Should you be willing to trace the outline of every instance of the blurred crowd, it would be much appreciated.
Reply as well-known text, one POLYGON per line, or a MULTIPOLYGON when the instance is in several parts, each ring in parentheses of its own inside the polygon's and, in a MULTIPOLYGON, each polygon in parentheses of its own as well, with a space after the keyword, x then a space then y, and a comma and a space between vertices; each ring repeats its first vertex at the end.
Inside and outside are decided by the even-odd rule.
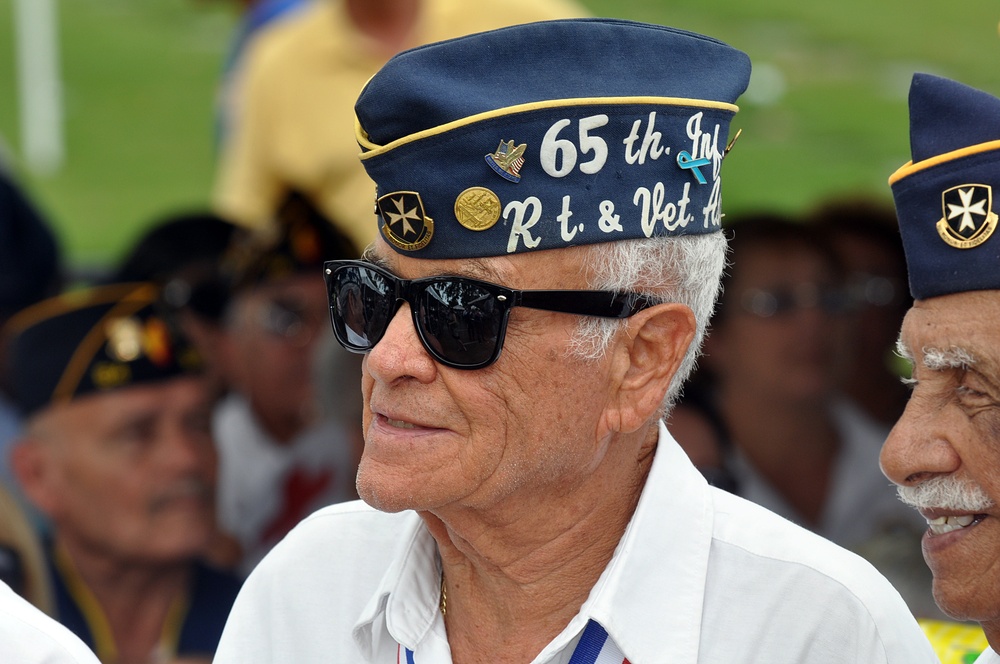
MULTIPOLYGON (((358 162, 352 104, 369 77, 395 52, 421 44, 508 24, 587 14, 568 0, 248 0, 222 77, 218 118, 219 162, 213 202, 202 209, 164 214, 99 281, 82 284, 67 273, 64 253, 42 210, 24 194, 10 171, 0 175, 0 579, 76 633, 105 663, 209 661, 242 578, 299 520, 323 505, 355 498, 354 473, 362 446, 359 359, 336 346, 329 328, 323 261, 357 257, 373 237, 373 187, 358 162)), ((795 217, 769 211, 725 218, 732 254, 701 367, 667 426, 710 482, 763 505, 870 559, 899 589, 917 616, 938 617, 918 542, 925 522, 899 501, 877 466, 880 446, 908 399, 893 349, 908 298, 904 260, 894 213, 890 204, 844 195, 795 217)))

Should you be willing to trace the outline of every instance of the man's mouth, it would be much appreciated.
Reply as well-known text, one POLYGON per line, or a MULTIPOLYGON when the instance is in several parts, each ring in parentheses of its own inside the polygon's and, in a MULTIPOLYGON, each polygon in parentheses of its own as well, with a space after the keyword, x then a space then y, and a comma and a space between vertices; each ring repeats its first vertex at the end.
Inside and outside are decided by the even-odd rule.
POLYGON ((931 533, 935 535, 942 535, 975 525, 982 521, 986 516, 985 514, 941 516, 933 518, 927 518, 928 528, 931 533))
POLYGON ((411 429, 415 429, 416 425, 412 423, 400 420, 396 420, 388 418, 386 418, 388 425, 396 428, 411 429))

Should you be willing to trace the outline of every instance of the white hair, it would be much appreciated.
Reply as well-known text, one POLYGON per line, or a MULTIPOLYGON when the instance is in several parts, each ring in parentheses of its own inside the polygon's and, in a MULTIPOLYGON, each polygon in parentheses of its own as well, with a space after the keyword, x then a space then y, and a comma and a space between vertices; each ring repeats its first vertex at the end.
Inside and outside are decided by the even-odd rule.
POLYGON ((976 365, 976 358, 971 352, 964 348, 956 346, 946 349, 928 347, 922 348, 924 366, 931 370, 940 371, 950 369, 967 369, 976 365))
MULTIPOLYGON (((594 289, 638 293, 662 302, 674 302, 688 305, 694 314, 696 325, 695 335, 666 393, 662 408, 663 414, 667 413, 679 396, 683 384, 694 369, 702 346, 707 326, 720 291, 721 276, 725 265, 727 241, 722 232, 705 234, 630 240, 594 245, 590 258, 593 269, 589 287, 594 289)), ((595 360, 604 356, 615 333, 626 324, 625 320, 590 317, 583 317, 571 345, 574 356, 582 359, 595 360)))
MULTIPOLYGON (((923 366, 932 371, 943 371, 951 369, 968 369, 976 365, 977 359, 971 351, 959 346, 953 346, 946 349, 931 347, 921 347, 923 366)), ((896 354, 913 364, 915 360, 912 352, 900 336, 896 343, 896 354)), ((910 378, 904 378, 903 383, 915 385, 916 381, 910 378)))

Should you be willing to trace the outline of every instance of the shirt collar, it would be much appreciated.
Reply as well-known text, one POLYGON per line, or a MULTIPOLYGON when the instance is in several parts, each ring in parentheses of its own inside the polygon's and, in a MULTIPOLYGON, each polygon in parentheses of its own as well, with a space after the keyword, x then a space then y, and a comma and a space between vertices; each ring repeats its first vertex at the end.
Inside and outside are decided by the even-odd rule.
POLYGON ((399 533, 400 546, 374 594, 367 604, 353 630, 353 638, 366 657, 371 660, 379 636, 386 631, 401 645, 413 650, 431 628, 437 615, 440 598, 441 567, 435 541, 417 514, 412 511, 399 533))
MULTIPOLYGON (((660 422, 658 444, 647 480, 632 518, 612 558, 577 615, 564 630, 542 653, 541 661, 571 644, 579 635, 590 618, 600 623, 630 661, 639 663, 662 660, 665 644, 669 644, 671 661, 680 664, 696 663, 700 638, 702 612, 714 515, 709 486, 660 422)), ((354 637, 362 651, 370 658, 379 633, 386 631, 401 645, 414 650, 432 627, 437 616, 440 588, 440 564, 434 540, 415 513, 409 527, 400 532, 401 547, 354 628, 354 637)))

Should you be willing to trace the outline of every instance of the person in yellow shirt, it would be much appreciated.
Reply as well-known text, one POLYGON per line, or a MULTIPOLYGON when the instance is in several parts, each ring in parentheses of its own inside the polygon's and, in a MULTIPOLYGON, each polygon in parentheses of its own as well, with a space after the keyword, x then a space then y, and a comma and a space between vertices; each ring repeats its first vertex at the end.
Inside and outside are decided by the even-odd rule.
POLYGON ((571 0, 315 0, 312 5, 258 35, 249 46, 234 91, 231 123, 222 146, 213 196, 214 208, 226 217, 250 226, 265 226, 291 188, 304 193, 330 218, 340 220, 356 245, 362 249, 374 239, 374 185, 359 163, 357 143, 353 132, 354 102, 367 80, 394 54, 410 47, 513 24, 586 15, 586 10, 571 0))

